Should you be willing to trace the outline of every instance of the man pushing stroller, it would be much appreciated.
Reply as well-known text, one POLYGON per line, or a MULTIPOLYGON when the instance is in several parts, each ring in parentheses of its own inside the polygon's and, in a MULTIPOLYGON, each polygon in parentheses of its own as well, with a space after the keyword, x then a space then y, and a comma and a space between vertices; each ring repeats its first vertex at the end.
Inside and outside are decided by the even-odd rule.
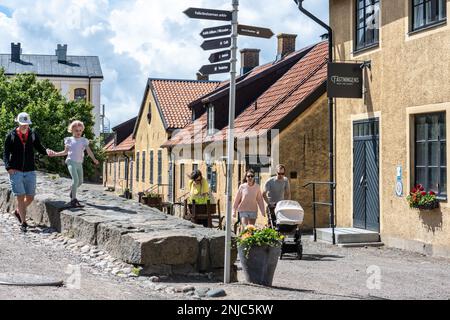
POLYGON ((291 191, 289 179, 286 176, 286 167, 281 164, 277 166, 277 175, 268 180, 265 185, 263 196, 264 199, 267 204, 267 213, 273 216, 270 220, 275 221, 274 217, 273 217, 276 206, 280 201, 291 200, 291 191))

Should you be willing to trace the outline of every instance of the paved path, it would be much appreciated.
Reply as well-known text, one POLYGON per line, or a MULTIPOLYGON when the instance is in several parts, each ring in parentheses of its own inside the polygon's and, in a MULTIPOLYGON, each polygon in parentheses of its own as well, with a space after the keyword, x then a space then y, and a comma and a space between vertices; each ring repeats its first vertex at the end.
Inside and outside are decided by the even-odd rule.
MULTIPOLYGON (((69 265, 81 266, 81 284, 79 289, 59 288, 21 288, 0 286, 0 299, 176 299, 180 300, 198 299, 198 297, 173 291, 190 284, 198 289, 211 288, 224 288, 228 295, 226 299, 249 300, 260 299, 264 300, 335 299, 450 299, 450 260, 427 257, 418 254, 387 248, 338 248, 305 239, 305 259, 301 261, 287 259, 279 262, 273 288, 264 288, 243 283, 227 285, 209 281, 206 277, 170 279, 161 278, 162 282, 155 284, 150 282, 148 278, 129 278, 112 275, 109 267, 102 268, 95 266, 96 262, 87 260, 81 249, 84 244, 67 245, 67 241, 56 234, 47 234, 45 230, 37 230, 26 235, 20 234, 17 223, 10 215, 0 213, 0 273, 22 273, 51 276, 67 281, 70 277, 65 272, 69 265)), ((239 279, 243 281, 243 274, 239 271, 239 279)))

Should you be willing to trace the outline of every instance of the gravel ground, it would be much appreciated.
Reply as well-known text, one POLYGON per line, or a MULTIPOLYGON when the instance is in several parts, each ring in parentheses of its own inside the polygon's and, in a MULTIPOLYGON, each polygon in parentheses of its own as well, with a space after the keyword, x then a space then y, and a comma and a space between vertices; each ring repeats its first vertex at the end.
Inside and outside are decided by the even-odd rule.
POLYGON ((71 239, 64 238, 51 230, 36 228, 24 236, 19 231, 17 221, 10 214, 0 214, 0 273, 29 274, 55 277, 70 283, 70 275, 65 273, 69 265, 81 266, 81 284, 79 289, 72 289, 67 286, 59 288, 37 287, 29 288, 0 286, 0 299, 81 299, 158 300, 162 299, 189 300, 208 299, 204 296, 207 289, 225 289, 227 297, 221 299, 246 300, 280 300, 353 299, 359 300, 374 299, 450 299, 450 260, 427 257, 418 254, 387 248, 340 248, 321 243, 313 243, 308 237, 304 237, 304 261, 287 258, 279 263, 275 277, 273 289, 246 284, 241 270, 239 274, 240 283, 227 285, 215 282, 202 274, 194 277, 170 278, 161 277, 152 279, 136 276, 129 272, 132 267, 117 261, 95 247, 90 247, 71 239))

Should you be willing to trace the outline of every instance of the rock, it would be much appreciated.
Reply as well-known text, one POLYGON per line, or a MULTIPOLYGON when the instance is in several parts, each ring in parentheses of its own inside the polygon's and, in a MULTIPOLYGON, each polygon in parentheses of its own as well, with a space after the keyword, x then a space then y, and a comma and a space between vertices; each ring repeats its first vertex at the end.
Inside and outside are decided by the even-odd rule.
POLYGON ((209 288, 199 288, 194 291, 194 294, 200 297, 206 297, 208 293, 211 289, 209 288))
POLYGON ((182 292, 186 293, 189 292, 195 292, 195 288, 194 286, 190 286, 188 285, 186 286, 180 289, 182 289, 182 292))
POLYGON ((210 290, 207 294, 208 297, 212 298, 216 298, 225 297, 227 295, 225 291, 226 290, 220 289, 216 289, 214 290, 210 290))
POLYGON ((81 248, 81 253, 85 254, 89 252, 90 252, 90 247, 87 245, 81 248))
POLYGON ((78 241, 75 239, 71 239, 66 242, 70 245, 73 245, 77 243, 78 241))
POLYGON ((126 268, 122 269, 122 272, 125 274, 131 274, 133 270, 131 269, 133 268, 126 268))
POLYGON ((151 277, 150 276, 149 281, 153 283, 158 283, 160 282, 160 278, 155 276, 151 277))
POLYGON ((113 269, 111 272, 111 274, 116 275, 117 275, 121 272, 120 271, 119 269, 113 269))
POLYGON ((194 296, 195 294, 195 292, 193 291, 188 291, 190 292, 186 292, 185 295, 188 296, 194 296))

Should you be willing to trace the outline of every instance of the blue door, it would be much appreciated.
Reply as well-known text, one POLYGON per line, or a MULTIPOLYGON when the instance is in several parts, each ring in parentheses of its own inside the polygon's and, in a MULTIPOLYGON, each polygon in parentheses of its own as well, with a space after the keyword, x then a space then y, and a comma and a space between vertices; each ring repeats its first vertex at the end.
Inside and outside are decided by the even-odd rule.
POLYGON ((379 232, 380 230, 380 215, 379 192, 379 123, 378 119, 370 119, 372 120, 354 122, 354 164, 353 173, 354 177, 353 192, 353 213, 354 227, 379 232))

